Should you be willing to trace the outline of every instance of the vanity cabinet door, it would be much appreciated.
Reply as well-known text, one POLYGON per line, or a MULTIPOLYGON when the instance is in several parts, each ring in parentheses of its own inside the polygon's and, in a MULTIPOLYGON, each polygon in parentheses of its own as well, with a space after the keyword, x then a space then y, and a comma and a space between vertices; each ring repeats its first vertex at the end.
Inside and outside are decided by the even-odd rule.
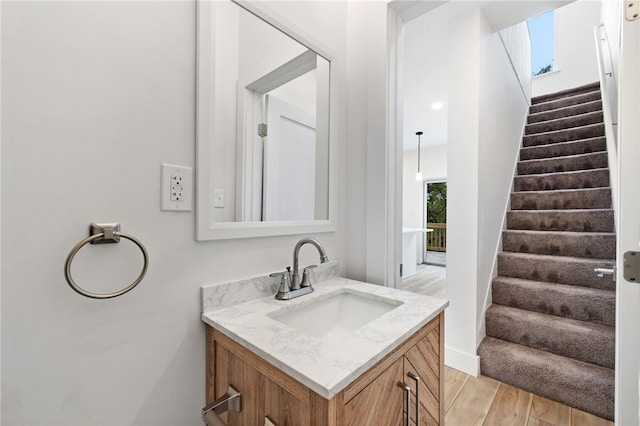
MULTIPOLYGON (((293 426, 310 425, 310 406, 281 387, 274 382, 265 377, 264 380, 264 401, 265 405, 264 414, 275 424, 279 426, 293 426)), ((264 417, 260 425, 264 424, 264 417)))
POLYGON ((411 419, 411 424, 416 424, 416 411, 420 413, 419 426, 437 426, 443 421, 443 407, 440 402, 444 387, 443 378, 444 371, 443 358, 443 316, 440 315, 423 328, 356 381, 343 392, 346 403, 344 407, 344 425, 355 426, 406 425, 407 417, 406 397, 405 390, 397 384, 401 382, 406 384, 411 390, 409 415, 411 419), (416 388, 420 401, 419 410, 416 410, 416 388), (413 377, 418 377, 418 384, 413 377))
POLYGON ((266 415, 276 426, 314 426, 323 424, 314 421, 311 412, 313 398, 310 390, 285 374, 265 362, 212 328, 207 328, 207 404, 225 394, 230 384, 242 393, 242 412, 226 412, 220 416, 227 426, 264 426, 266 415))
POLYGON ((241 426, 255 426, 264 424, 263 397, 263 375, 239 358, 226 348, 221 345, 216 346, 214 366, 215 373, 215 396, 208 398, 207 404, 226 394, 229 385, 233 386, 242 393, 242 412, 227 412, 220 416, 226 425, 241 426))
POLYGON ((402 426, 404 417, 403 406, 404 391, 397 385, 403 378, 403 360, 399 359, 344 405, 344 425, 369 425, 402 426))
POLYGON ((417 387, 420 401, 419 409, 420 417, 419 426, 431 426, 440 424, 440 402, 440 354, 439 347, 440 337, 439 328, 435 328, 414 346, 406 352, 403 358, 404 364, 404 382, 408 384, 412 390, 412 405, 410 414, 413 422, 415 423, 416 409, 415 411, 416 391, 417 387), (410 376, 415 374, 419 379, 419 384, 410 376))

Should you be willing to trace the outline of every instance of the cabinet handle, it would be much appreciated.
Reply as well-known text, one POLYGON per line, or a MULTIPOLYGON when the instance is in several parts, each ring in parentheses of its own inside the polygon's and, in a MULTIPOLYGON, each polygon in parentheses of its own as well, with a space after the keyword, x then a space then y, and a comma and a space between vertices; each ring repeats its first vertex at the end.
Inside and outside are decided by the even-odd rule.
POLYGON ((412 379, 415 380, 416 384, 416 408, 415 406, 416 413, 415 426, 419 426, 420 409, 419 390, 420 384, 420 380, 419 376, 418 376, 412 372, 408 372, 407 376, 412 379))
POLYGON ((205 424, 209 426, 225 425, 219 417, 220 414, 229 411, 234 411, 238 412, 242 411, 242 396, 240 392, 236 390, 233 386, 229 385, 227 393, 202 409, 202 419, 205 424))
POLYGON ((402 382, 398 382, 398 386, 402 388, 404 390, 407 408, 407 413, 405 426, 411 426, 410 412, 411 390, 411 389, 406 383, 402 382))

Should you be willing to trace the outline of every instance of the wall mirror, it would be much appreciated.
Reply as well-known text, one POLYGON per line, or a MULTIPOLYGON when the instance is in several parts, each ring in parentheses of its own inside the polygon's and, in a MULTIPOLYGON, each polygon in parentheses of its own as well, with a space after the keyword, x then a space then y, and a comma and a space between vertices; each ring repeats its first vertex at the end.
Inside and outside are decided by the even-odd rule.
POLYGON ((331 85, 331 56, 308 36, 302 33, 262 2, 200 1, 198 5, 197 151, 196 240, 239 238, 333 231, 335 227, 334 155, 332 130, 331 85))

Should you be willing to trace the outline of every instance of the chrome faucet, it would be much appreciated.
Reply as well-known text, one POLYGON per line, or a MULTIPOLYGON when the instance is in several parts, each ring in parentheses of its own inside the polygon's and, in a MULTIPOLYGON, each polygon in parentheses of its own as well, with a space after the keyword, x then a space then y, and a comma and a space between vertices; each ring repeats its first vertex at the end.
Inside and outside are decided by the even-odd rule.
POLYGON ((287 266, 286 271, 270 274, 271 277, 281 277, 281 282, 278 293, 276 295, 276 299, 281 300, 289 300, 313 292, 313 288, 311 284, 311 280, 309 274, 310 270, 317 267, 317 265, 311 265, 304 268, 302 278, 300 278, 299 271, 299 252, 302 246, 306 244, 311 244, 317 249, 320 256, 320 263, 327 263, 329 260, 323 247, 319 241, 313 238, 307 237, 298 241, 294 247, 293 264, 293 271, 287 266))
POLYGON ((307 237, 298 241, 294 248, 293 263, 293 269, 291 285, 292 290, 296 290, 302 287, 310 286, 308 275, 308 270, 318 266, 314 265, 304 268, 303 277, 300 281, 298 270, 299 262, 299 251, 304 244, 311 244, 317 249, 320 256, 320 262, 324 263, 328 262, 328 258, 323 247, 317 239, 307 237))

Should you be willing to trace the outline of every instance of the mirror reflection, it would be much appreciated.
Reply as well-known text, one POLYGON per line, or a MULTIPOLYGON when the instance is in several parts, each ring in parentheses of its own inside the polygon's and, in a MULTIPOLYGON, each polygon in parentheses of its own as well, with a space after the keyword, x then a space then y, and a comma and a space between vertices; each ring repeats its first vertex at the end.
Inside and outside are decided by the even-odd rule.
POLYGON ((235 103, 235 123, 217 120, 217 126, 234 126, 226 132, 228 139, 219 138, 213 141, 213 167, 212 174, 213 218, 215 222, 304 221, 328 219, 329 203, 329 62, 305 46, 236 4, 217 3, 218 21, 225 24, 216 28, 215 36, 218 40, 216 58, 224 61, 224 71, 216 69, 216 86, 237 87, 235 103))

